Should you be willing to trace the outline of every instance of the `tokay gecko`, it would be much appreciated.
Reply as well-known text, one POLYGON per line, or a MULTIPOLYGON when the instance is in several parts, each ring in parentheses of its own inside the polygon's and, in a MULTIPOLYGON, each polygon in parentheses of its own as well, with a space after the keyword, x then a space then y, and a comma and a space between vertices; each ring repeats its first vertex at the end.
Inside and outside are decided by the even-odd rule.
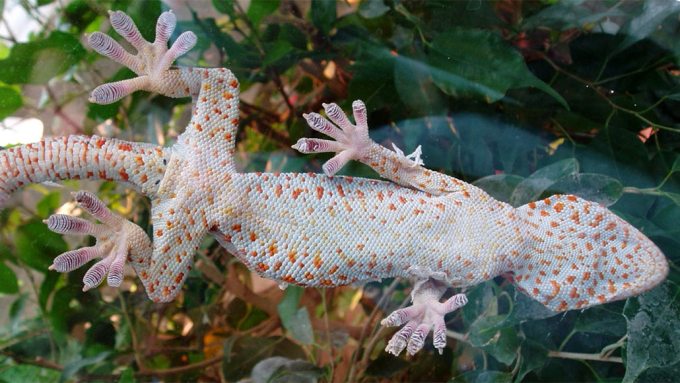
POLYGON ((418 152, 408 156, 375 143, 369 138, 366 106, 359 100, 352 104, 353 123, 336 104, 324 105, 326 118, 316 113, 303 115, 310 127, 333 140, 302 138, 292 147, 303 153, 337 152, 323 167, 324 173, 238 173, 234 160, 239 111, 239 83, 230 70, 222 68, 177 68, 170 65, 195 45, 196 35, 184 31, 168 50, 167 44, 177 21, 170 11, 158 18, 154 43, 145 41, 132 21, 124 12, 110 12, 111 26, 138 51, 133 56, 110 37, 97 31, 89 36, 90 47, 136 72, 136 78, 101 85, 92 92, 90 101, 107 105, 139 89, 174 97, 193 97, 192 120, 171 148, 95 136, 73 136, 53 138, 0 151, 0 206, 6 204, 12 191, 31 183, 70 179, 104 179, 130 185, 151 200, 152 239, 137 225, 111 212, 95 195, 82 191, 74 194, 78 204, 101 223, 64 215, 53 215, 45 222, 53 232, 93 235, 97 240, 96 245, 67 252, 55 258, 51 269, 68 273, 94 259, 99 259, 84 275, 84 290, 98 286, 106 277, 108 285, 120 286, 125 262, 132 265, 153 302, 168 302, 177 296, 191 269, 195 251, 207 233, 254 272, 284 284, 332 287, 397 276, 413 279, 412 306, 395 311, 382 321, 383 326, 404 326, 389 340, 386 350, 396 355, 405 350, 412 355, 422 348, 426 336, 432 330, 434 347, 441 351, 446 343, 445 315, 468 302, 463 293, 440 302, 447 288, 473 285, 507 273, 519 289, 554 311, 579 309, 640 294, 660 283, 669 272, 665 256, 645 235, 601 205, 570 195, 557 195, 516 208, 496 200, 477 187, 422 166, 418 152), (351 159, 367 164, 388 181, 332 176, 351 159))

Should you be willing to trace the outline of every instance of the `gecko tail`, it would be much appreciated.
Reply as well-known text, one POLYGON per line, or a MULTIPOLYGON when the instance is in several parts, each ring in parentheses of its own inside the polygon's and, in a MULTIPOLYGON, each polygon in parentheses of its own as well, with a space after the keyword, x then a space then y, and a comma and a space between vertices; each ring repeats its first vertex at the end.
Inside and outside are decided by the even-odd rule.
POLYGON ((520 289, 552 310, 557 312, 588 307, 637 295, 654 287, 663 281, 668 273, 668 263, 664 255, 652 241, 634 227, 603 206, 572 195, 555 195, 540 201, 532 202, 517 209, 525 240, 524 245, 517 255, 518 262, 513 264, 514 281, 520 289))
POLYGON ((95 136, 91 137, 76 135, 61 137, 48 137, 36 142, 0 150, 0 207, 5 206, 13 192, 29 184, 49 182, 70 179, 84 179, 117 181, 134 187, 146 195, 152 196, 157 189, 157 185, 162 177, 168 155, 161 147, 149 144, 137 143, 95 136))

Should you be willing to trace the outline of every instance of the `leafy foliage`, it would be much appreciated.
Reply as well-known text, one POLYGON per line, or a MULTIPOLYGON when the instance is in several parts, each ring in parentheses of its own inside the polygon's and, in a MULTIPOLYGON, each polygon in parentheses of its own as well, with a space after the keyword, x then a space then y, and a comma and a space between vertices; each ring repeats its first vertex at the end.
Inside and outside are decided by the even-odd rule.
MULTIPOLYGON (((195 52, 179 64, 230 67, 242 82, 239 158, 244 171, 318 171, 326 156, 302 157, 287 148, 300 137, 313 135, 300 118, 303 112, 319 111, 322 102, 337 102, 346 107, 359 97, 369 106, 372 137, 383 144, 394 143, 408 151, 421 144, 428 167, 459 177, 516 206, 555 193, 573 193, 609 206, 655 241, 672 264, 668 281, 640 297, 556 316, 500 277, 467 290, 469 304, 448 319, 449 345, 441 357, 430 348, 413 358, 396 358, 381 351, 391 333, 379 330, 378 319, 408 299, 409 283, 390 280, 357 288, 279 290, 274 284, 257 278, 209 238, 204 241, 180 299, 164 306, 150 303, 132 274, 118 291, 106 287, 85 293, 80 292, 83 269, 62 276, 47 270, 52 258, 66 250, 86 245, 90 239, 62 238, 48 231, 40 221, 57 209, 69 213, 68 195, 37 184, 23 190, 0 215, 0 298, 9 308, 0 317, 0 382, 79 380, 238 380, 249 376, 266 381, 374 381, 381 380, 495 382, 552 380, 643 381, 673 380, 680 371, 680 285, 680 154, 680 49, 679 2, 663 1, 430 1, 372 0, 337 2, 252 1, 245 10, 240 1, 217 0, 198 9, 175 9, 181 21, 175 36, 184 30, 195 30, 200 40, 195 52)), ((187 123, 190 113, 189 100, 169 100, 141 93, 106 107, 85 104, 86 93, 100 83, 130 77, 132 73, 104 63, 80 44, 82 33, 107 29, 106 9, 128 11, 147 38, 153 35, 155 21, 164 6, 158 1, 42 1, 16 4, 43 26, 23 41, 4 35, 0 52, 0 116, 41 116, 50 134, 94 133, 170 145, 187 123), (44 23, 44 4, 54 5, 54 18, 44 23)), ((104 182, 97 191, 114 209, 148 228, 149 203, 132 192, 104 182)), ((354 164, 344 171, 355 176, 376 176, 364 166, 354 164)), ((93 186, 88 183, 69 181, 68 191, 93 186)))

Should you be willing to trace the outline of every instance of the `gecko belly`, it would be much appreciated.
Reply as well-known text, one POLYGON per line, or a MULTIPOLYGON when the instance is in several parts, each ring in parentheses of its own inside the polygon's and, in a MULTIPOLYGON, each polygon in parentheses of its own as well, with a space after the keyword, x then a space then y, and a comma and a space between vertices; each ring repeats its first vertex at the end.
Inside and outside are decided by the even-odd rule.
POLYGON ((219 228, 226 240, 232 243, 242 261, 265 277, 296 284, 315 286, 332 286, 396 276, 412 276, 414 270, 443 274, 454 285, 474 284, 488 278, 496 269, 495 258, 487 256, 492 249, 476 238, 488 238, 489 230, 499 229, 488 223, 477 202, 460 195, 435 196, 386 182, 359 178, 331 177, 310 173, 271 174, 263 173, 236 174, 233 180, 234 189, 242 191, 229 197, 234 207, 232 216, 225 218, 219 228))

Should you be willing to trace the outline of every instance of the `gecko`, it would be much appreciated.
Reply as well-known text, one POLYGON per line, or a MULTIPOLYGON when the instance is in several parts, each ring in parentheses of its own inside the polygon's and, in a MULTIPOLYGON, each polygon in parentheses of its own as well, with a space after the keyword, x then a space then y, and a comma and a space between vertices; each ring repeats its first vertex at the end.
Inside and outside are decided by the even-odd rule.
POLYGON ((88 36, 88 44, 97 52, 131 69, 138 77, 100 85, 91 92, 90 102, 108 105, 140 89, 171 97, 193 97, 192 119, 174 145, 167 147, 96 136, 75 135, 50 138, 0 151, 0 206, 7 205, 11 193, 27 184, 70 179, 111 180, 131 187, 151 200, 151 239, 142 228, 109 210, 94 194, 82 190, 74 194, 76 202, 100 223, 68 215, 54 214, 45 221, 49 229, 57 233, 95 236, 96 245, 69 251, 56 257, 49 269, 66 273, 97 259, 83 276, 84 291, 97 287, 105 278, 110 286, 121 286, 125 264, 130 264, 140 279, 149 298, 155 302, 169 302, 179 294, 192 266, 194 255, 205 235, 210 235, 252 271, 276 282, 311 287, 333 287, 402 276, 414 281, 410 306, 395 311, 380 322, 385 326, 401 327, 387 343, 386 351, 398 356, 403 350, 412 355, 423 348, 426 337, 432 332, 433 346, 441 353, 447 342, 444 316, 468 303, 463 292, 442 301, 448 288, 466 288, 501 275, 509 275, 517 288, 555 312, 578 309, 635 296, 663 282, 668 272, 668 262, 657 246, 640 231, 603 206, 572 195, 556 195, 515 208, 488 195, 484 190, 445 174, 424 167, 418 150, 410 155, 384 147, 369 138, 367 108, 361 100, 352 102, 353 123, 337 104, 323 104, 325 115, 311 113, 302 115, 310 127, 331 139, 303 138, 291 147, 302 153, 336 153, 322 166, 323 173, 242 173, 237 170, 234 158, 239 115, 239 81, 227 68, 173 67, 174 61, 194 47, 197 35, 185 31, 167 48, 177 20, 172 12, 163 12, 157 21, 155 41, 146 41, 128 14, 110 11, 110 25, 137 51, 133 55, 105 33, 95 32, 88 36), (334 176, 349 161, 360 161, 375 170, 384 180, 334 176))

